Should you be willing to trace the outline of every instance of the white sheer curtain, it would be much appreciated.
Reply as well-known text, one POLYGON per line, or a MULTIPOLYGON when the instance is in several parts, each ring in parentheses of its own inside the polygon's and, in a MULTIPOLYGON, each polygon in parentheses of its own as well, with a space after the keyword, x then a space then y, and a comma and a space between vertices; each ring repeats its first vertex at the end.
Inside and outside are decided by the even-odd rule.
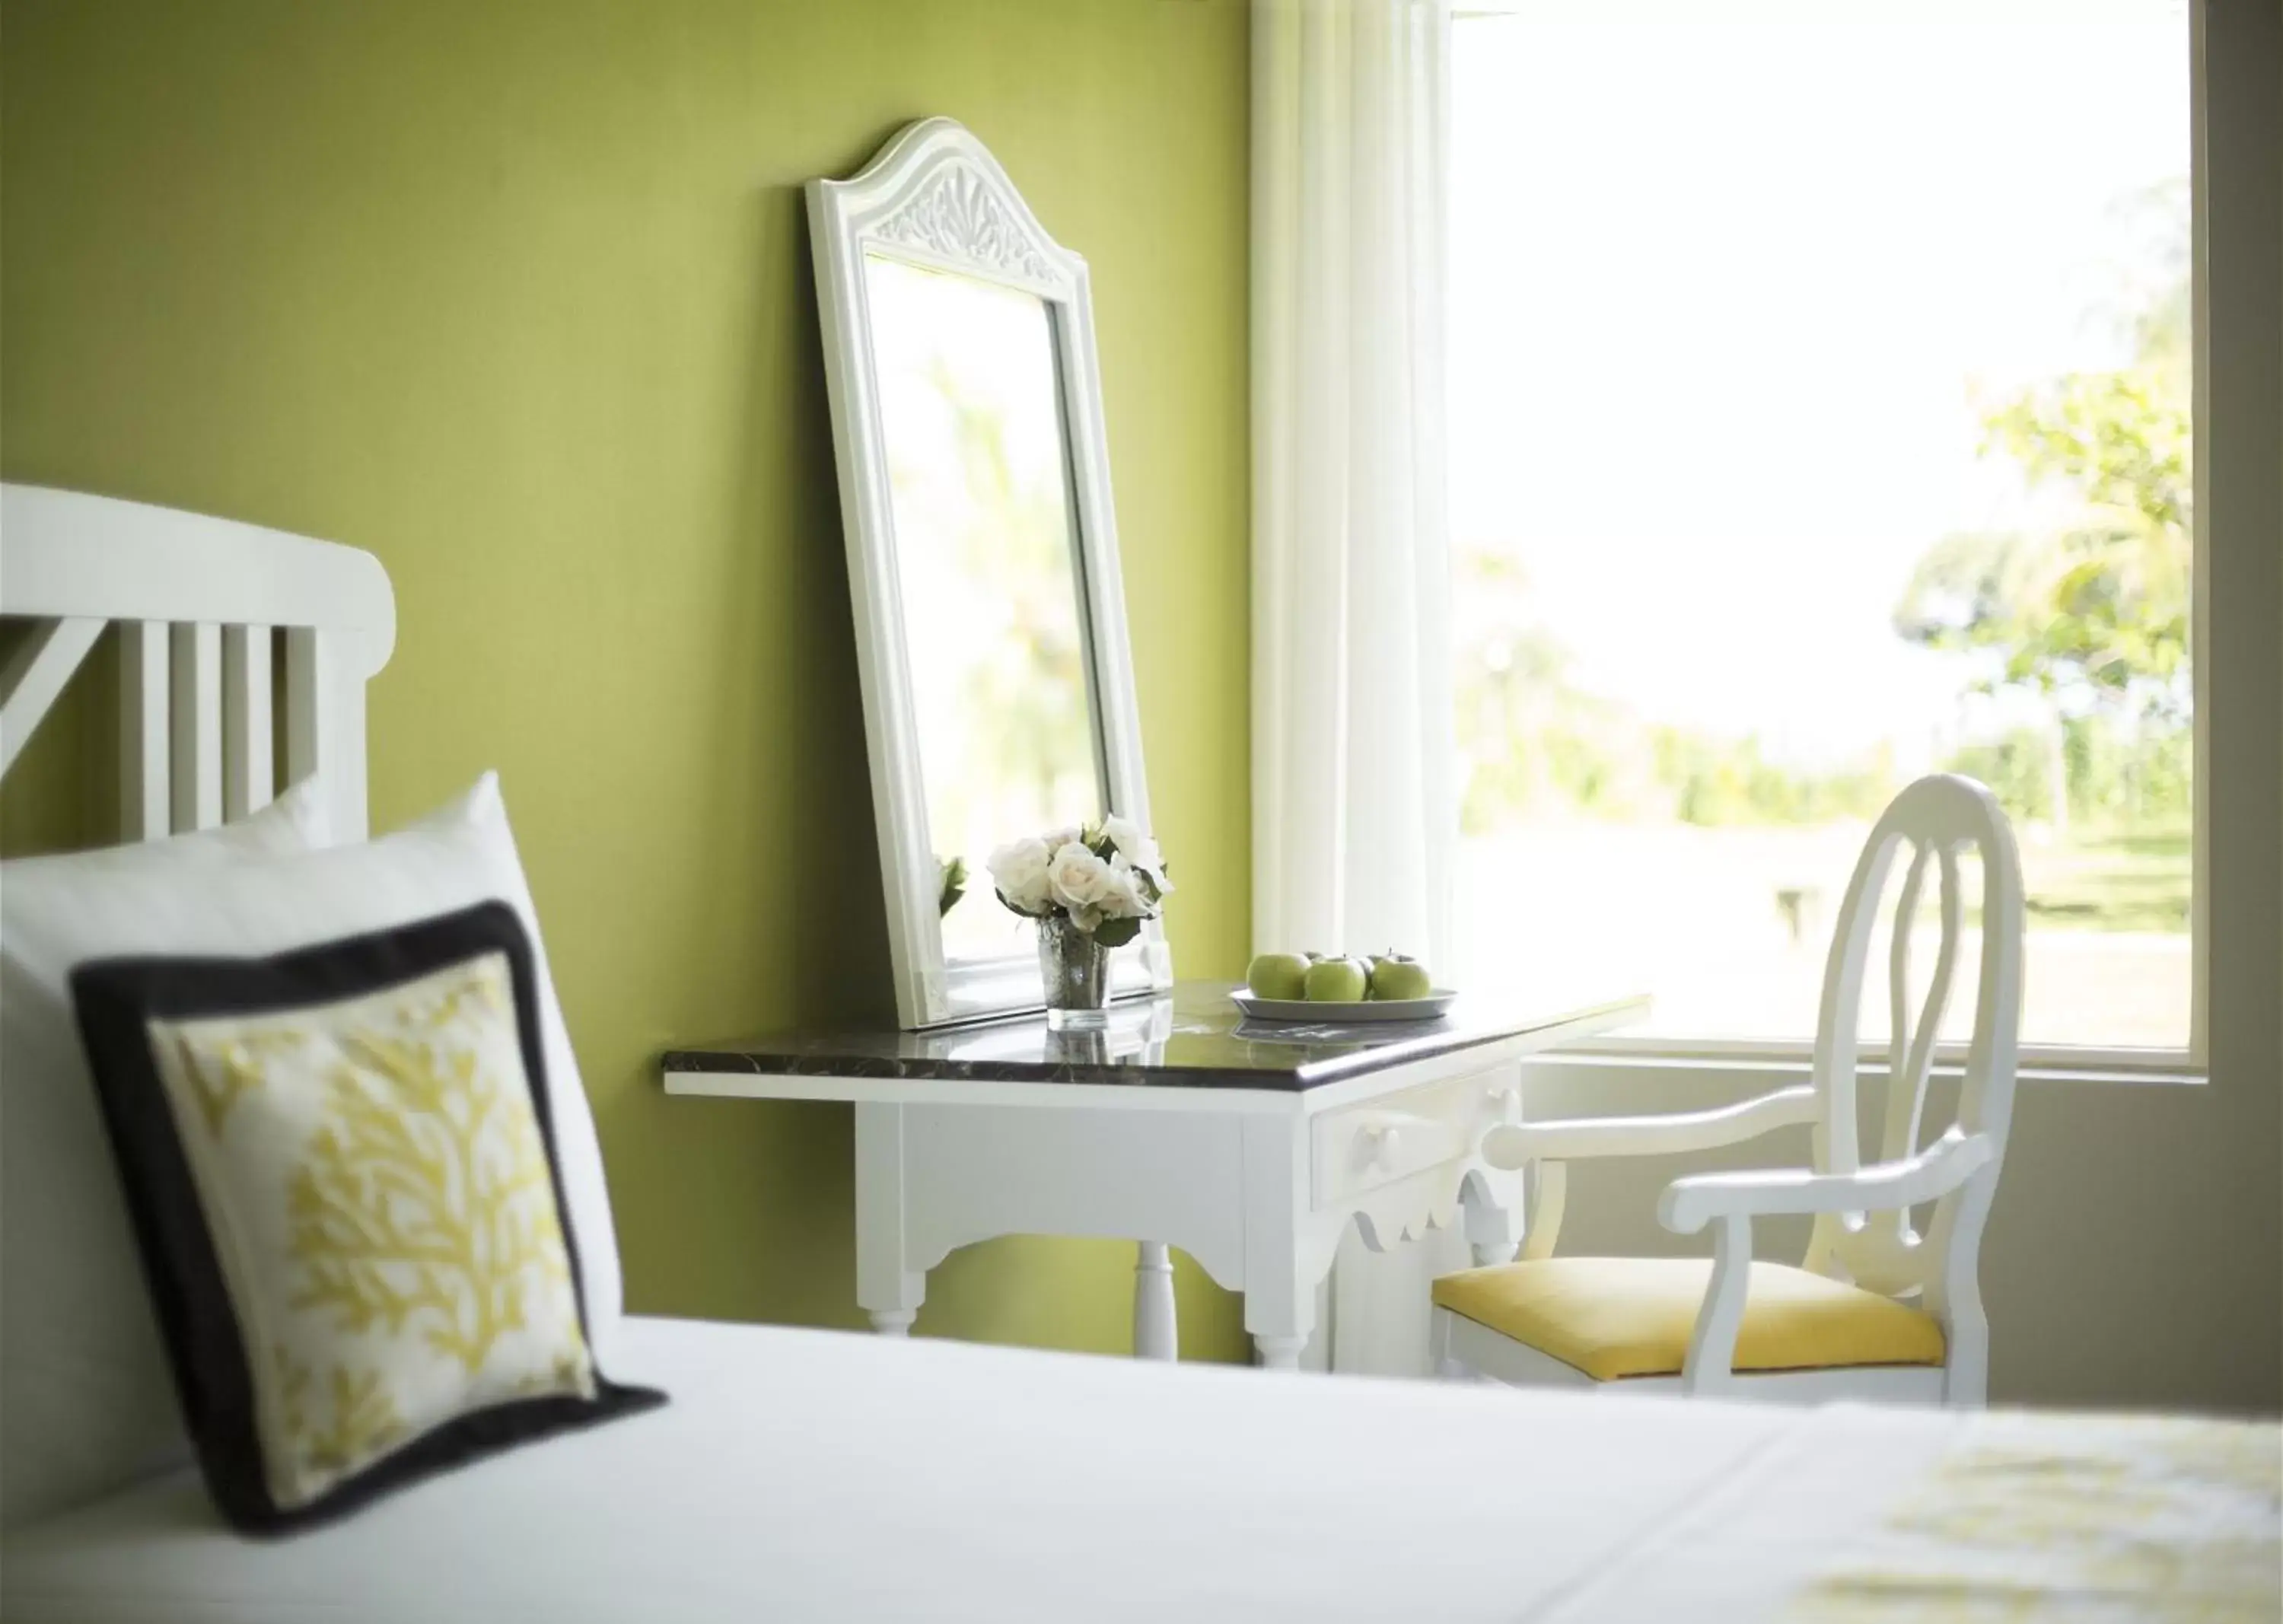
MULTIPOLYGON (((1451 950, 1451 871, 1456 839, 1444 455, 1444 275, 1449 23, 1448 0, 1256 0, 1252 41, 1253 832, 1254 939, 1259 950, 1406 949, 1441 966, 1451 950)), ((1377 1257, 1351 1233, 1335 1269, 1328 1308, 1329 1363, 1339 1370, 1425 1374, 1429 1281, 1467 1260, 1455 1229, 1377 1257)))

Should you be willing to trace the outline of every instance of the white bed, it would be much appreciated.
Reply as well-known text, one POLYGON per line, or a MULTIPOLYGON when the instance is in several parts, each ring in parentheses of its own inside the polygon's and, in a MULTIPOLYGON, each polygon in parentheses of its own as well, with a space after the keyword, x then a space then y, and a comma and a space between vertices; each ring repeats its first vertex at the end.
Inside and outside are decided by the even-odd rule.
MULTIPOLYGON (((187 1465, 110 1485, 0 1533, 0 1615, 13 1624, 457 1624, 872 1620, 1352 1620, 1905 1619, 2001 1604, 2006 1617, 2275 1618, 2283 1432, 2248 1426, 1766 1406, 1273 1375, 803 1331, 640 1319, 619 1321, 602 1350, 612 1376, 667 1391, 666 1409, 532 1445, 412 1487, 334 1526, 269 1542, 229 1533, 187 1465)), ((0 613, 39 617, 6 674, 7 760, 107 620, 125 622, 129 838, 212 825, 269 799, 269 636, 285 630, 288 771, 317 771, 336 839, 363 832, 362 683, 387 654, 393 620, 384 576, 364 555, 129 504, 8 490, 0 613)), ((75 1290, 68 1271, 31 1284, 11 1275, 7 1314, 39 1314, 27 1292, 75 1290)), ((14 1379, 0 1387, 19 1407, 42 1396, 14 1379)))
POLYGON ((1591 1396, 1167 1365, 819 1331, 633 1318, 623 1324, 615 1363, 674 1395, 666 1409, 498 1456, 384 1502, 345 1523, 273 1543, 249 1542, 220 1526, 188 1468, 6 1537, 0 1612, 15 1624, 804 1624, 810 1620, 1763 1620, 1788 1615, 1905 1620, 1988 1597, 1992 1565, 2025 1599, 2006 1617, 2273 1619, 2275 1589, 2244 1571, 2240 1534, 2274 1577, 2275 1429, 1591 1396), (2050 1509, 2061 1465, 2105 1482, 2120 1463, 2134 1475, 2129 1518, 2056 1547, 2048 1515, 2030 1547, 1914 1536, 1896 1517, 1962 1460, 1995 1448, 2001 1462, 2048 1480, 2037 1504, 2050 1509), (2236 1551, 2228 1592, 2136 1595, 2115 1566, 2171 1535, 2236 1551), (1923 1589, 1896 1597, 1897 1572, 1923 1589), (2087 1615, 2087 1596, 2120 1604, 2087 1615))

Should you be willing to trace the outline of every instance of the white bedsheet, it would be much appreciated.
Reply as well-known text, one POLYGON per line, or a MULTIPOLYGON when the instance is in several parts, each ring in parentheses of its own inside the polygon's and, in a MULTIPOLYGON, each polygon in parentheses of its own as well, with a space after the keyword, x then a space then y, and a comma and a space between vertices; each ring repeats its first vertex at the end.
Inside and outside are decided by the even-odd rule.
POLYGON ((699 1624, 905 1619, 1015 1620, 1510 1620, 1539 1616, 1622 1565, 1630 1550, 1816 1417, 1810 1411, 1281 1375, 770 1328, 627 1320, 613 1374, 666 1386, 674 1401, 664 1410, 533 1446, 414 1488, 339 1526, 275 1542, 245 1542, 218 1526, 193 1476, 179 1473, 9 1536, 0 1550, 0 1612, 11 1624, 699 1624))
POLYGON ((178 1472, 0 1542, 0 1618, 19 1624, 801 1624, 811 1620, 1193 1621, 1505 1620, 1547 1624, 1841 1619, 1905 1624, 1951 1611, 2036 1619, 2272 1620, 2283 1597, 2283 1429, 2180 1419, 1773 1406, 1268 1374, 768 1328, 629 1319, 613 1373, 668 1389, 667 1409, 534 1445, 409 1490, 337 1526, 274 1542, 245 1542, 219 1527, 194 1477, 178 1472))

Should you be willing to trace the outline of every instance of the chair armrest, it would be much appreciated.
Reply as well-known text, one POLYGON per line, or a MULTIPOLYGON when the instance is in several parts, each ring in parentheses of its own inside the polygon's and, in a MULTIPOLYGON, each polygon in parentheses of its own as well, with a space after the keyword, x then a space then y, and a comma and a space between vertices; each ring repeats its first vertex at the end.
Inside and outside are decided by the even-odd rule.
POLYGON ((1954 1191, 1992 1159, 1996 1145, 1985 1134, 1966 1135, 1954 1127, 1920 1154, 1905 1159, 1870 1165, 1851 1173, 1819 1174, 1796 1168, 1690 1175, 1672 1182, 1660 1198, 1659 1216, 1665 1228, 1679 1233, 1695 1233, 1714 1220, 1730 1217, 1896 1209, 1931 1200, 1954 1191))
POLYGON ((1493 1125, 1483 1133, 1478 1153, 1493 1167, 1511 1171, 1534 1161, 1689 1152, 1734 1144, 1783 1127, 1812 1122, 1817 1114, 1818 1097, 1812 1085, 1800 1085, 1727 1106, 1695 1113, 1493 1125))

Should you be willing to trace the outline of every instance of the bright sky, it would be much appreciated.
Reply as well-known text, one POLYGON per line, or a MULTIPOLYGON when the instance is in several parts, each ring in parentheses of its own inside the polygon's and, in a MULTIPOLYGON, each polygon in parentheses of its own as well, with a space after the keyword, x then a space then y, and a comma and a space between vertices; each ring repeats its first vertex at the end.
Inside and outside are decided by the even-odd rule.
POLYGON ((1955 714, 1958 672, 1894 637, 1888 617, 1914 561, 1948 531, 2003 527, 2023 509, 2017 483, 1975 457, 1980 409, 2025 381, 2122 359, 2117 316, 2155 266, 2147 215, 2125 207, 2137 193, 2186 174, 2189 144, 2187 18, 2181 0, 1992 1, 1980 4, 1523 0, 1509 15, 1461 20, 1453 49, 1453 418, 1454 539, 1503 546, 1523 558, 1542 616, 1577 656, 1576 681, 1657 718, 1732 734, 1756 730, 1772 750, 1803 762, 1848 759, 1891 737, 1908 772, 1955 714))

